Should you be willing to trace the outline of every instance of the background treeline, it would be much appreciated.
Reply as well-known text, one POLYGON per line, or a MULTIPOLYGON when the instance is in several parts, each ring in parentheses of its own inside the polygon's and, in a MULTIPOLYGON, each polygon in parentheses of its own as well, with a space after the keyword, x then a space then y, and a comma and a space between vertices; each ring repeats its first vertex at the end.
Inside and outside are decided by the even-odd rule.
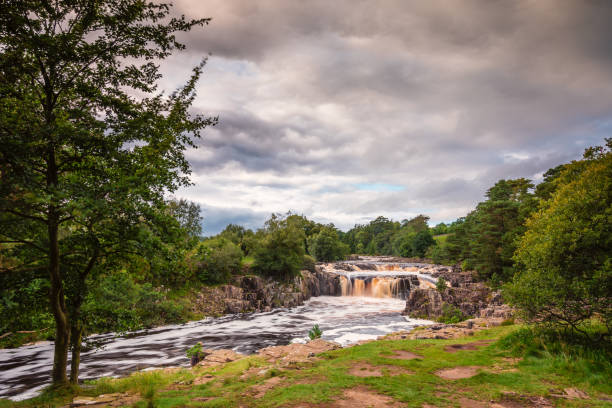
POLYGON ((342 235, 342 239, 349 247, 352 253, 374 255, 392 255, 402 257, 425 257, 429 248, 436 244, 433 237, 434 231, 428 225, 429 216, 420 215, 409 220, 405 219, 401 222, 393 221, 381 216, 365 225, 358 225, 342 235))

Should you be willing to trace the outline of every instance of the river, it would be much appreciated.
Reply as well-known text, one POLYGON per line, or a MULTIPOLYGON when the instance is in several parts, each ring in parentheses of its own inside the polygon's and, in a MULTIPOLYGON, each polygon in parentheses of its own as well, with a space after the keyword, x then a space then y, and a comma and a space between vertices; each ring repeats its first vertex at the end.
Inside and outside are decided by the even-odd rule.
MULTIPOLYGON (((307 331, 315 324, 319 324, 323 332, 322 338, 346 345, 401 330, 405 330, 431 322, 413 319, 400 315, 406 303, 401 299, 358 296, 323 296, 310 299, 304 305, 289 309, 277 309, 270 312, 244 315, 231 315, 129 333, 121 336, 113 334, 98 335, 89 337, 98 343, 99 347, 82 353, 80 379, 92 379, 107 376, 123 376, 135 371, 170 366, 189 366, 189 361, 185 354, 186 350, 200 340, 206 348, 230 348, 241 353, 250 354, 263 347, 307 341, 307 331)), ((0 349, 0 398, 20 400, 36 396, 49 382, 53 356, 53 342, 42 342, 37 344, 13 349, 0 349)))

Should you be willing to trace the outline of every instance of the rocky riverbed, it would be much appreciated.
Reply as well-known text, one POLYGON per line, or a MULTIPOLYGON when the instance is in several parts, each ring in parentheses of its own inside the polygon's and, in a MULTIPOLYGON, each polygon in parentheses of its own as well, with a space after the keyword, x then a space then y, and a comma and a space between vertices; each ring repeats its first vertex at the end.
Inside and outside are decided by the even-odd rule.
POLYGON ((268 312, 275 308, 289 308, 299 306, 312 297, 321 296, 341 296, 341 281, 338 275, 328 272, 318 266, 314 271, 303 270, 299 275, 289 282, 279 282, 272 279, 254 275, 240 276, 236 277, 232 283, 215 287, 204 287, 194 302, 193 311, 206 316, 220 316, 226 314, 268 312))

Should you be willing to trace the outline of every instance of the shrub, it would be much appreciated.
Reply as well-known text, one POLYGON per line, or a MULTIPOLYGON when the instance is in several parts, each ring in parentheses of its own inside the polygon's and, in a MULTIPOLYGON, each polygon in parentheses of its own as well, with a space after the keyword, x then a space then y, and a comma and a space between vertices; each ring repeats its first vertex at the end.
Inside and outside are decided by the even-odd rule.
POLYGON ((315 268, 316 264, 315 260, 312 256, 308 255, 304 255, 304 260, 302 268, 309 271, 314 272, 315 272, 315 268))
POLYGON ((463 271, 473 270, 473 266, 471 262, 469 260, 465 260, 461 263, 461 267, 463 271))
POLYGON ((442 307, 442 312, 441 316, 436 320, 439 322, 449 324, 453 324, 458 323, 469 318, 469 316, 464 315, 461 310, 454 306, 446 303, 444 303, 442 307))
POLYGON ((315 324, 309 332, 308 335, 311 341, 319 338, 322 336, 322 332, 318 324, 315 324))
POLYGON ((188 311, 187 302, 168 300, 160 290, 153 288, 150 283, 139 284, 126 271, 122 270, 114 273, 101 276, 97 284, 87 296, 82 309, 84 314, 89 317, 87 326, 88 332, 101 332, 116 331, 120 332, 136 330, 145 327, 150 327, 162 324, 180 322, 188 311))
POLYGON ((444 277, 439 277, 439 278, 436 284, 436 289, 441 293, 445 291, 447 289, 447 285, 446 281, 444 277))
POLYGON ((232 275, 240 272, 241 266, 242 252, 238 246, 230 241, 223 238, 211 239, 203 242, 198 246, 196 254, 196 273, 200 281, 210 284, 224 283, 228 282, 232 275))

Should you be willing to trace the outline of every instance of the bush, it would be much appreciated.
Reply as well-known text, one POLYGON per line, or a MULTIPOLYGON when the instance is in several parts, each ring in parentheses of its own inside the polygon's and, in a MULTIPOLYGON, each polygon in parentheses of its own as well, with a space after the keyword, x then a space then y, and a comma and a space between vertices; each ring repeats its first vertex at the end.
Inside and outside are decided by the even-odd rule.
POLYGON ((120 332, 137 330, 141 328, 182 321, 188 310, 185 302, 168 300, 162 292, 154 288, 149 283, 139 284, 125 271, 120 271, 100 277, 98 283, 86 298, 82 308, 82 313, 88 317, 87 332, 92 333, 115 331, 120 332))
POLYGON ((302 268, 309 271, 314 273, 316 264, 315 260, 312 256, 308 255, 304 255, 304 260, 302 268))
POLYGON ((311 341, 322 337, 322 332, 318 324, 315 324, 309 332, 308 335, 311 341))
POLYGON ((437 244, 430 247, 426 256, 431 258, 435 264, 452 264, 457 262, 452 259, 448 250, 448 244, 445 242, 438 242, 437 244))
POLYGON ((499 341, 500 347, 511 350, 516 355, 538 357, 543 357, 544 355, 559 356, 569 359, 584 358, 607 369, 612 375, 612 344, 608 343, 603 345, 591 342, 590 339, 597 333, 605 332, 606 328, 600 325, 585 327, 592 334, 588 336, 577 335, 574 330, 559 330, 542 327, 525 327, 513 332, 499 341))
POLYGON ((444 303, 442 307, 442 312, 441 316, 436 320, 441 323, 452 324, 458 323, 469 318, 469 316, 464 315, 461 310, 454 306, 446 303, 444 303))
POLYGON ((241 269, 242 252, 238 246, 230 241, 222 238, 217 239, 210 239, 199 244, 195 257, 196 261, 196 274, 200 281, 209 284, 227 283, 233 274, 238 274, 241 269))
POLYGON ((447 284, 445 279, 443 278, 445 277, 439 277, 439 278, 436 284, 436 288, 440 293, 444 292, 447 288, 447 284))

